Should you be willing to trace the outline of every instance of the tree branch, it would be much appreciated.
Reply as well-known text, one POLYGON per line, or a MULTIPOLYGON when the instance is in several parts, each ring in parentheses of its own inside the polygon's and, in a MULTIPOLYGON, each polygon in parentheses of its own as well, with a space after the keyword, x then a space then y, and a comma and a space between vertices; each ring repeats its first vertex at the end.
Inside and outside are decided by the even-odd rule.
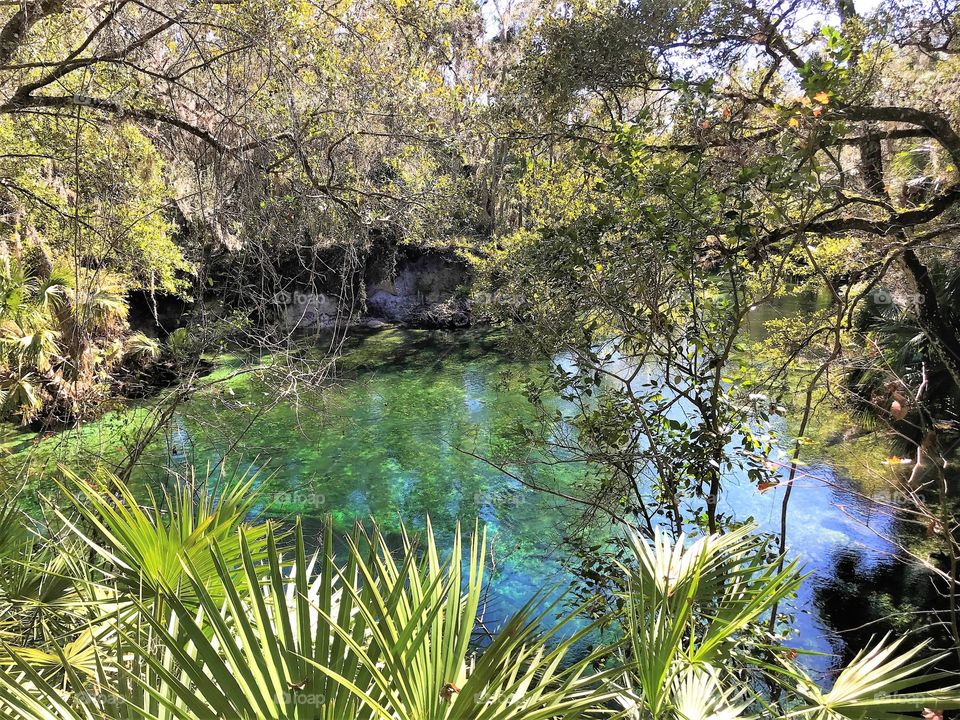
POLYGON ((122 118, 133 118, 145 121, 170 125, 198 138, 221 154, 228 154, 230 150, 208 131, 187 122, 179 117, 148 108, 128 108, 109 100, 80 95, 64 96, 31 96, 15 97, 0 106, 0 114, 11 114, 27 108, 68 108, 85 107, 117 115, 122 118))
POLYGON ((10 60, 20 47, 25 36, 36 23, 44 18, 61 10, 63 5, 63 0, 34 0, 30 2, 24 2, 18 11, 11 16, 0 31, 0 64, 5 64, 10 60))

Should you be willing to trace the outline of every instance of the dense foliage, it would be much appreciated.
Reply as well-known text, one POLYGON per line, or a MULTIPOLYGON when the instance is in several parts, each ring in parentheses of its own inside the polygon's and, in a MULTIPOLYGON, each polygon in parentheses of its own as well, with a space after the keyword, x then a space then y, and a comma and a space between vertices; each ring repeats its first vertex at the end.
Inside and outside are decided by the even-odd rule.
POLYGON ((529 133, 515 139, 524 161, 514 200, 517 222, 475 258, 491 316, 514 327, 520 348, 567 357, 544 383, 528 391, 542 422, 517 432, 561 462, 579 460, 606 469, 580 490, 584 503, 653 530, 659 525, 714 532, 738 520, 721 512, 724 485, 746 474, 760 492, 783 487, 779 549, 788 547, 788 504, 818 410, 852 409, 864 426, 882 430, 900 448, 874 460, 876 480, 891 489, 895 505, 928 534, 925 547, 901 549, 927 566, 945 599, 946 646, 960 644, 956 576, 960 554, 952 466, 956 453, 959 324, 953 299, 957 246, 958 171, 955 4, 887 4, 861 14, 854 3, 582 4, 534 20, 511 93, 536 98, 536 112, 523 118, 529 133), (795 416, 789 447, 778 436, 778 416, 795 416), (551 399, 558 394, 568 401, 560 410, 551 399))
MULTIPOLYGON (((0 5, 0 420, 47 431, 80 424, 130 398, 159 393, 117 473, 128 478, 153 437, 163 432, 224 351, 238 351, 287 398, 326 381, 345 334, 366 311, 368 290, 392 279, 405 252, 468 264, 473 282, 450 306, 510 329, 514 349, 557 361, 527 393, 537 421, 515 429, 517 442, 555 463, 582 463, 593 470, 575 492, 578 503, 639 532, 603 549, 570 534, 602 570, 577 590, 596 599, 587 612, 629 640, 562 663, 567 646, 540 645, 534 605, 473 660, 470 641, 482 563, 474 542, 466 590, 460 590, 460 546, 445 565, 429 539, 425 562, 406 541, 399 566, 379 535, 355 540, 342 571, 327 545, 311 564, 301 537, 285 545, 269 527, 244 525, 250 507, 241 495, 144 501, 119 480, 70 481, 77 512, 34 528, 12 507, 4 514, 6 654, 0 700, 22 717, 388 716, 397 717, 564 717, 618 703, 636 717, 733 717, 765 702, 789 717, 893 717, 895 704, 920 712, 921 699, 878 699, 877 691, 909 687, 899 674, 926 664, 868 648, 825 694, 780 651, 779 604, 797 578, 787 557, 789 502, 818 411, 841 411, 897 448, 874 463, 898 513, 925 536, 901 553, 924 566, 943 602, 935 618, 937 647, 960 657, 960 536, 953 469, 960 437, 960 318, 957 307, 960 225, 960 90, 957 1, 886 0, 868 9, 850 0, 575 0, 566 3, 411 0, 18 1, 0 5), (760 491, 783 488, 779 530, 771 546, 753 538, 721 503, 726 484, 743 475, 760 491), (295 694, 322 683, 321 708, 299 709, 295 694), (796 418, 784 445, 779 419, 796 418)), ((522 475, 508 449, 491 461, 522 475)))

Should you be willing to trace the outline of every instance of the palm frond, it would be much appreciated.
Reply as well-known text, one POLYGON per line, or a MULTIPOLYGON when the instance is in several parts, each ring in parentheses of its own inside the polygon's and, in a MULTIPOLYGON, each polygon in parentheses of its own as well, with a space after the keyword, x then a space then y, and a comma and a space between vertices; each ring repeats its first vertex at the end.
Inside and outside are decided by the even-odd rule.
POLYGON ((824 693, 811 681, 802 678, 798 685, 798 692, 808 700, 809 705, 798 712, 817 718, 891 720, 914 718, 927 706, 947 710, 960 708, 960 685, 951 685, 932 692, 907 692, 925 684, 955 677, 954 673, 940 672, 924 672, 949 654, 944 653, 920 659, 915 659, 929 643, 923 642, 904 652, 897 652, 905 639, 901 638, 893 642, 882 641, 861 651, 840 673, 832 689, 824 693))

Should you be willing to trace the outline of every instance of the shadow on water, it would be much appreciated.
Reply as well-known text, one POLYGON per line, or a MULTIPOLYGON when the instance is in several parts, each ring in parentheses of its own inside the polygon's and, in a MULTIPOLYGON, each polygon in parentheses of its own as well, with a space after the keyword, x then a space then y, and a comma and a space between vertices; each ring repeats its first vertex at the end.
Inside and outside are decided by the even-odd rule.
POLYGON ((338 364, 347 375, 373 371, 395 372, 413 368, 422 371, 429 369, 431 362, 440 363, 449 354, 454 353, 460 361, 478 360, 503 351, 496 335, 483 329, 472 329, 452 331, 443 330, 425 331, 406 328, 392 328, 386 333, 390 339, 384 343, 384 331, 370 329, 354 331, 348 338, 344 348, 345 356, 338 364))
MULTIPOLYGON (((922 565, 901 553, 872 559, 854 548, 841 547, 831 553, 824 566, 829 571, 815 578, 812 584, 813 598, 818 615, 833 634, 836 652, 842 661, 850 661, 857 650, 888 634, 894 637, 908 637, 910 646, 930 640, 932 651, 948 652, 947 656, 937 665, 939 669, 957 672, 960 668, 947 623, 949 600, 945 583, 922 565)), ((921 547, 925 540, 917 531, 916 527, 898 519, 891 528, 892 536, 905 546, 921 547)), ((946 559, 933 555, 931 560, 947 570, 946 559)))

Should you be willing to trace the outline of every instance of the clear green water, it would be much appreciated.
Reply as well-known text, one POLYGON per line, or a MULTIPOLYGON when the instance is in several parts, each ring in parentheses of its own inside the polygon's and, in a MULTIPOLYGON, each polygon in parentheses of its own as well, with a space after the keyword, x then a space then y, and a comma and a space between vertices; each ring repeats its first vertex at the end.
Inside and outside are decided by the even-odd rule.
MULTIPOLYGON (((507 448, 509 427, 527 416, 522 386, 539 368, 507 360, 490 339, 475 335, 391 329, 355 340, 337 384, 321 394, 278 397, 275 388, 243 375, 202 393, 182 407, 162 438, 145 454, 142 475, 156 480, 191 463, 198 468, 223 464, 228 472, 263 470, 264 514, 283 517, 301 513, 311 530, 329 513, 340 530, 349 530, 356 521, 374 518, 388 534, 397 535, 401 522, 414 529, 423 527, 428 514, 439 535, 449 535, 459 522, 471 525, 478 516, 489 532, 492 572, 485 621, 491 628, 540 589, 570 579, 561 537, 582 510, 555 496, 538 493, 460 450, 491 458, 507 448)), ((795 605, 798 621, 797 647, 829 653, 845 649, 822 610, 837 596, 840 569, 854 567, 863 575, 885 563, 894 549, 880 536, 891 532, 891 518, 874 513, 850 482, 825 465, 813 465, 799 479, 790 506, 790 546, 810 574, 795 605)), ((147 415, 141 408, 109 416, 78 431, 35 441, 26 435, 6 437, 2 472, 17 473, 26 455, 32 457, 31 477, 38 478, 56 455, 83 471, 98 457, 114 455, 147 415)), ((753 517, 764 529, 777 530, 782 489, 759 493, 751 484, 734 480, 726 486, 721 508, 739 518, 753 517)), ((531 468, 529 478, 562 491, 585 471, 574 465, 531 468)), ((602 541, 611 530, 599 524, 583 530, 602 541)), ((813 667, 828 668, 829 658, 811 660, 813 667)))

